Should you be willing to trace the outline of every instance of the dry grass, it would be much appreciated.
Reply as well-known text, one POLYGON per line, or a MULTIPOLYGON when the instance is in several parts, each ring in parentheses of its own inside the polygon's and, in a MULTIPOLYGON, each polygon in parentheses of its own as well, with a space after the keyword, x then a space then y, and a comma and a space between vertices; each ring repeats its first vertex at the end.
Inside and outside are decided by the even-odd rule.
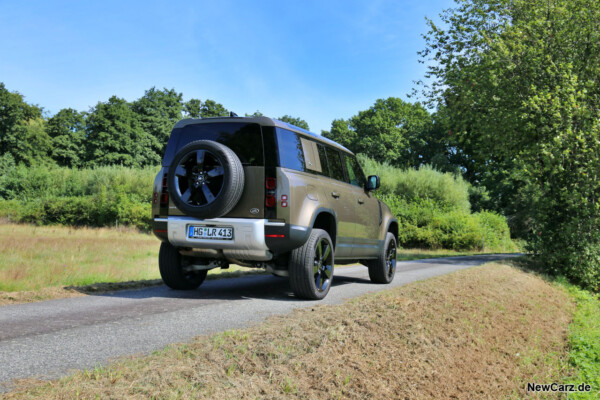
MULTIPOLYGON (((10 224, 0 224, 0 305, 23 303, 59 298, 73 297, 88 293, 108 292, 117 290, 141 288, 161 284, 157 261, 158 257, 159 241, 153 235, 142 233, 130 228, 78 228, 58 226, 42 226, 10 224)), ((410 249, 400 249, 397 258, 403 260, 470 254, 479 254, 475 252, 462 253, 454 251, 410 249)), ((209 279, 244 275, 264 272, 233 265, 227 270, 214 269, 209 272, 209 279)))
POLYGON ((183 398, 234 399, 245 398, 278 399, 283 397, 309 399, 324 398, 380 399, 523 398, 525 382, 559 382, 566 373, 562 359, 566 349, 567 328, 574 309, 573 302, 564 291, 534 276, 500 263, 483 266, 356 299, 338 306, 320 306, 296 311, 293 315, 274 318, 263 324, 247 329, 200 337, 189 344, 171 346, 150 356, 125 360, 110 366, 77 373, 61 380, 27 387, 31 382, 20 382, 20 391, 6 394, 6 398, 111 399, 183 398))
MULTIPOLYGON (((79 296, 89 293, 95 293, 162 285, 158 268, 158 251, 161 243, 153 235, 142 233, 130 228, 78 228, 58 226, 42 226, 10 224, 0 224, 0 305, 23 303, 44 300, 79 296)), ((216 269, 209 272, 208 279, 239 276, 243 274, 263 272, 233 265, 227 270, 216 269)))
POLYGON ((89 285, 98 282, 110 282, 158 278, 157 261, 158 240, 152 236, 129 230, 100 228, 100 229, 62 227, 7 224, 0 226, 0 291, 8 292, 23 291, 35 291, 45 288, 53 287, 89 285))

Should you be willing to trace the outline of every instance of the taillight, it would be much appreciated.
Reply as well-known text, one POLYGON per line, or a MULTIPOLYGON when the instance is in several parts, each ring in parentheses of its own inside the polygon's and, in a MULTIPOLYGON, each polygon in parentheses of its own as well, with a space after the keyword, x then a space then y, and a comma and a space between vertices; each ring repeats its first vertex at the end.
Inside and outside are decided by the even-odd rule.
POLYGON ((267 194, 265 198, 265 206, 270 208, 275 207, 276 203, 276 199, 274 195, 267 194))
POLYGON ((276 179, 271 177, 267 177, 265 181, 265 186, 267 190, 275 190, 277 185, 276 179))
POLYGON ((169 201, 168 189, 167 184, 167 177, 166 173, 163 177, 162 182, 162 193, 160 199, 160 205, 163 206, 167 206, 169 201))
POLYGON ((269 208, 274 208, 277 202, 276 195, 276 191, 277 183, 276 178, 270 177, 265 178, 265 186, 266 190, 265 197, 265 206, 269 208))

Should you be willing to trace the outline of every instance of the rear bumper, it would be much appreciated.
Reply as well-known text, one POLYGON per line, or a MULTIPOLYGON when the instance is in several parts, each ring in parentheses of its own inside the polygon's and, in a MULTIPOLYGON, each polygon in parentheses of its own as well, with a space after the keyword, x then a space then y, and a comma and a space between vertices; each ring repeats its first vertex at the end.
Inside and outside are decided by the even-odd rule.
POLYGON ((279 222, 273 222, 265 219, 227 218, 200 219, 189 217, 170 216, 166 218, 155 218, 153 222, 153 231, 160 240, 167 240, 174 246, 180 248, 218 250, 218 253, 229 259, 260 261, 269 261, 277 254, 284 253, 303 245, 310 234, 310 228, 296 226, 279 222), (194 239, 188 237, 187 233, 190 225, 200 225, 226 227, 234 228, 233 240, 194 239))

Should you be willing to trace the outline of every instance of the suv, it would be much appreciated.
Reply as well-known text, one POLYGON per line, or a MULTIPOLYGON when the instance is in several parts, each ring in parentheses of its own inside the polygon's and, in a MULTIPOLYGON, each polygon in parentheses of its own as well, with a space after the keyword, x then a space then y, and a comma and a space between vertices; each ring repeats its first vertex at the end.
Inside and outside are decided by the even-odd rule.
POLYGON ((278 276, 288 276, 292 290, 299 298, 322 299, 327 295, 333 279, 334 261, 339 264, 361 263, 367 266, 371 280, 378 283, 390 283, 395 275, 398 225, 388 206, 374 197, 372 191, 379 187, 379 177, 374 175, 366 179, 353 153, 337 143, 289 124, 265 117, 185 119, 175 125, 168 141, 160 171, 155 179, 152 210, 154 234, 162 241, 159 256, 159 268, 163 280, 170 288, 182 290, 195 289, 203 282, 210 268, 228 268, 230 263, 247 267, 262 268, 278 276))

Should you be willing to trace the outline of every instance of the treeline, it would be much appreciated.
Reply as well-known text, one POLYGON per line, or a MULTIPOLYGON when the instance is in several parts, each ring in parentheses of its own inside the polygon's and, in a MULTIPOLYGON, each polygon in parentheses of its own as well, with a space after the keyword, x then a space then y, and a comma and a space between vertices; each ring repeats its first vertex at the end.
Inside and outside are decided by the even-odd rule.
MULTIPOLYGON (((69 108, 63 109, 50 117, 46 117, 41 107, 27 103, 20 93, 9 90, 0 82, 0 165, 53 165, 75 168, 107 166, 143 167, 159 165, 171 130, 174 124, 182 118, 198 118, 228 116, 230 112, 221 104, 209 99, 204 101, 193 98, 184 102, 182 94, 172 89, 149 89, 137 100, 130 102, 113 95, 105 102, 100 102, 88 111, 79 111, 69 108)), ((304 120, 285 115, 278 119, 308 129, 308 125, 304 120)), ((251 115, 263 115, 258 111, 251 115)))

